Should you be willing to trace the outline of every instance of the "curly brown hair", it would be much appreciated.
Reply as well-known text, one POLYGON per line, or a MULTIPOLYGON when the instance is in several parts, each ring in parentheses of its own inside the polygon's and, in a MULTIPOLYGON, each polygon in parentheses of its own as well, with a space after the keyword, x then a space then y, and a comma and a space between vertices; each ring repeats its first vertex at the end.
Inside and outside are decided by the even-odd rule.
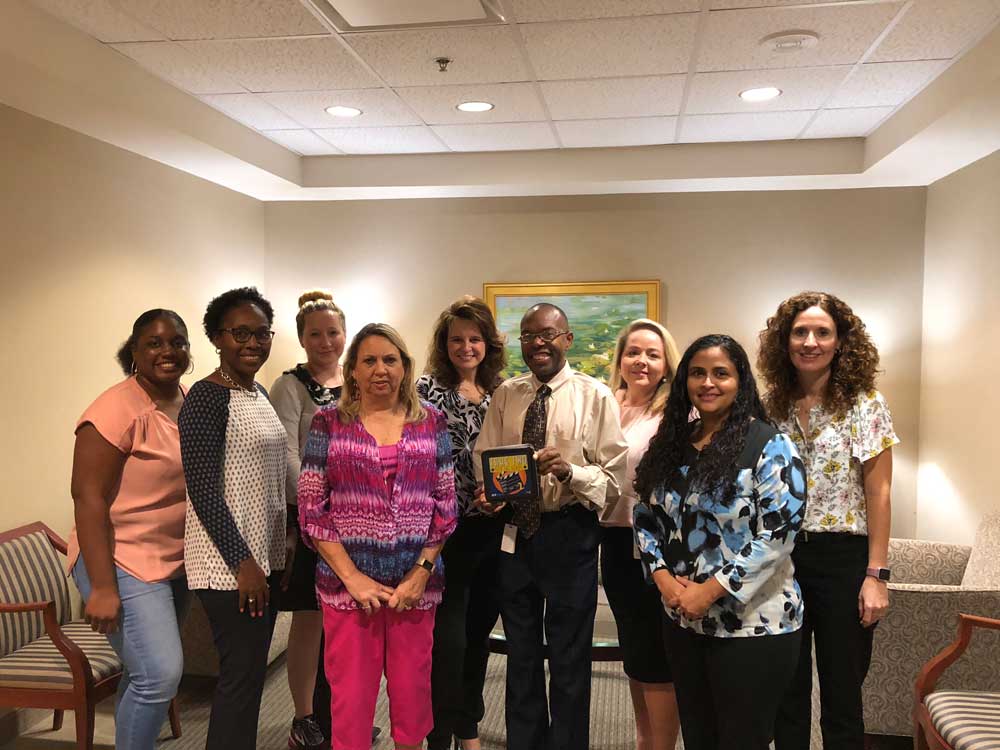
POLYGON ((863 323, 846 303, 830 293, 806 291, 784 300, 759 335, 758 369, 766 385, 764 402, 771 417, 776 420, 786 419, 791 410, 799 387, 797 372, 790 359, 788 344, 794 321, 802 311, 815 306, 826 312, 834 321, 839 344, 831 364, 831 374, 823 401, 824 409, 841 417, 852 407, 858 395, 874 389, 879 363, 879 355, 863 323))
POLYGON ((460 377, 448 355, 447 343, 449 327, 454 320, 466 320, 477 324, 486 344, 485 356, 476 373, 477 384, 487 393, 492 393, 502 381, 500 375, 507 363, 504 336, 499 332, 492 312, 483 300, 467 294, 454 302, 440 314, 435 324, 429 349, 425 371, 446 387, 454 388, 459 385, 460 377))

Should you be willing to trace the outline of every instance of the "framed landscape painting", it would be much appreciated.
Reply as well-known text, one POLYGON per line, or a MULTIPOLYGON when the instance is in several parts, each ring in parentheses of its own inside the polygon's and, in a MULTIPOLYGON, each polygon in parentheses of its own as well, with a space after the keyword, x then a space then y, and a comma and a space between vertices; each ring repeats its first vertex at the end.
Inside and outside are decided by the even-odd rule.
POLYGON ((520 320, 527 309, 540 302, 550 302, 562 308, 568 316, 574 340, 567 357, 572 367, 606 382, 610 374, 610 366, 617 336, 628 323, 637 318, 659 319, 659 280, 537 284, 499 283, 484 283, 483 298, 494 313, 500 331, 506 335, 508 363, 505 375, 511 377, 528 371, 520 352, 520 320))

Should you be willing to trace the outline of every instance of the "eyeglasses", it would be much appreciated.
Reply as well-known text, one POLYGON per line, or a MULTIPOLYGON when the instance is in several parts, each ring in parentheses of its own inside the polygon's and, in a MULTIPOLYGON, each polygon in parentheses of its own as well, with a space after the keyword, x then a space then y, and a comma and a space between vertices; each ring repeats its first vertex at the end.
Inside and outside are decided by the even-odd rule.
POLYGON ((219 332, 228 332, 236 342, 241 344, 246 343, 253 337, 258 343, 263 344, 269 343, 274 336, 274 331, 264 327, 253 330, 246 327, 238 327, 236 328, 225 328, 219 329, 219 332))
POLYGON ((539 339, 544 343, 548 344, 553 342, 557 338, 571 332, 567 331, 558 331, 550 329, 537 333, 523 332, 517 339, 523 344, 530 344, 539 339))

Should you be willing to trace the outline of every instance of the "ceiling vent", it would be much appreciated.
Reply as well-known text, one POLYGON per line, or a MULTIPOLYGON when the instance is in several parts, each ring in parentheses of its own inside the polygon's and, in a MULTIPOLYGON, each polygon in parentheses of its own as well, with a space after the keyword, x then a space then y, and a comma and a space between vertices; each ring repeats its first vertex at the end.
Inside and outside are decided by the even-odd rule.
POLYGON ((332 24, 340 33, 379 31, 418 28, 501 24, 505 21, 491 0, 386 0, 309 0, 310 4, 332 24))
POLYGON ((760 40, 759 45, 770 52, 782 54, 788 54, 797 52, 817 46, 819 39, 819 35, 812 31, 800 30, 790 30, 769 35, 760 40))

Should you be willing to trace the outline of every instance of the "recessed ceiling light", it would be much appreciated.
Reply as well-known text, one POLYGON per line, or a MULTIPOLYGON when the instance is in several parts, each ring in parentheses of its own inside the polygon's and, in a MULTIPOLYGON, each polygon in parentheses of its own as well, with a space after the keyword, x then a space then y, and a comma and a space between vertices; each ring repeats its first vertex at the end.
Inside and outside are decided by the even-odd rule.
POLYGON ((337 117, 356 117, 362 114, 362 110, 354 107, 336 105, 334 106, 327 107, 325 111, 332 116, 337 117))
POLYGON ((740 98, 747 102, 761 102, 770 100, 775 98, 782 94, 781 90, 775 87, 762 87, 758 88, 753 88, 745 90, 739 93, 740 98))
POLYGON ((475 113, 486 112, 494 109, 494 105, 491 103, 483 101, 467 101, 457 105, 457 109, 461 111, 475 113))

